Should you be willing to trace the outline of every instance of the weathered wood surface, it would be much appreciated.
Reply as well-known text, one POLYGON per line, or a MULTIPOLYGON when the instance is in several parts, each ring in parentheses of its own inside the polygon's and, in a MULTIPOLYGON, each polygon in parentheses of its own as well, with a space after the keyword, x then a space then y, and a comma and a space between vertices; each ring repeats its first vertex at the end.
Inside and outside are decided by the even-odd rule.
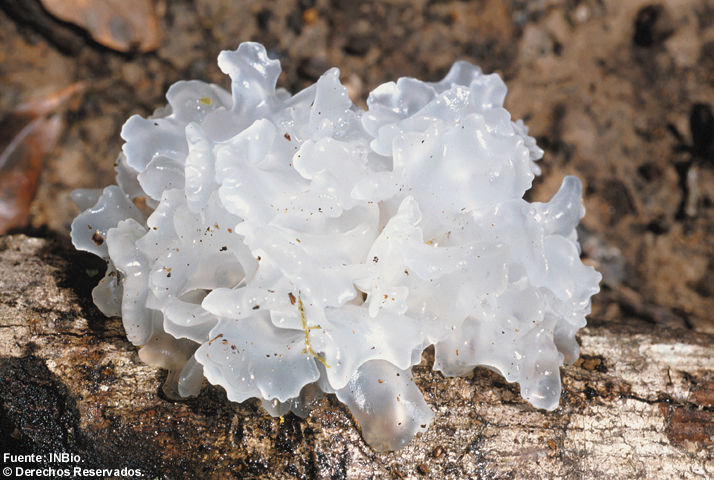
POLYGON ((560 408, 550 413, 536 410, 520 399, 517 386, 507 384, 497 375, 478 368, 472 378, 447 379, 427 368, 428 358, 415 370, 415 378, 437 418, 428 432, 397 453, 375 454, 361 439, 358 427, 343 406, 333 398, 324 399, 306 420, 289 415, 282 421, 269 417, 255 403, 234 404, 227 401, 222 390, 208 385, 198 399, 176 403, 164 399, 159 389, 165 373, 139 363, 135 348, 126 341, 120 321, 105 318, 92 306, 89 291, 100 267, 96 260, 73 251, 64 241, 18 236, 0 237, 0 451, 22 453, 70 452, 81 456, 84 467, 139 467, 150 478, 166 478, 355 479, 359 478, 530 479, 635 479, 712 478, 714 474, 714 335, 662 328, 636 320, 604 323, 595 319, 581 332, 582 358, 574 365, 563 369, 564 387, 560 408))

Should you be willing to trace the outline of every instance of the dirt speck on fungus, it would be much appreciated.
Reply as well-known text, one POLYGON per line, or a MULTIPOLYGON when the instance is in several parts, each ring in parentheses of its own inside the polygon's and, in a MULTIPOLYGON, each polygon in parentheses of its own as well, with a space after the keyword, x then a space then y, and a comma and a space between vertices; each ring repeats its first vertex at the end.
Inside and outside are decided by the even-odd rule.
POLYGON ((95 244, 99 246, 103 245, 103 244, 105 240, 104 238, 98 230, 95 230, 95 231, 92 236, 92 240, 95 244))

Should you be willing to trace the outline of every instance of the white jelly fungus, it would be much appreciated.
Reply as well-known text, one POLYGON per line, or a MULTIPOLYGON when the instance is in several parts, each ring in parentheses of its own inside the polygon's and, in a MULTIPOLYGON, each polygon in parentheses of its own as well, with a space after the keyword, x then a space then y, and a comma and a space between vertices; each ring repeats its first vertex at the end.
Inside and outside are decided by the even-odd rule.
POLYGON ((575 332, 583 326, 601 275, 580 261, 575 227, 583 215, 580 180, 569 176, 549 203, 528 203, 522 198, 537 173, 542 152, 521 121, 513 122, 503 103, 507 88, 499 76, 457 61, 444 79, 433 84, 407 77, 379 86, 368 96, 366 112, 352 104, 335 68, 295 96, 275 87, 281 66, 257 43, 244 43, 235 51, 222 51, 217 64, 232 79, 231 92, 199 81, 179 81, 167 91, 168 106, 148 118, 133 115, 122 128, 123 148, 116 165, 117 186, 72 193, 83 212, 72 223, 74 246, 108 259, 108 272, 93 292, 94 302, 108 317, 121 315, 129 340, 139 347, 143 361, 171 370, 165 390, 172 398, 198 395, 203 378, 224 388, 233 402, 258 397, 272 416, 292 411, 303 417, 322 393, 335 393, 359 421, 365 440, 376 450, 400 449, 434 417, 410 374, 426 346, 435 345, 434 368, 448 375, 468 375, 476 365, 487 366, 520 385, 523 397, 538 408, 556 409, 561 391, 559 367, 578 358, 575 332))

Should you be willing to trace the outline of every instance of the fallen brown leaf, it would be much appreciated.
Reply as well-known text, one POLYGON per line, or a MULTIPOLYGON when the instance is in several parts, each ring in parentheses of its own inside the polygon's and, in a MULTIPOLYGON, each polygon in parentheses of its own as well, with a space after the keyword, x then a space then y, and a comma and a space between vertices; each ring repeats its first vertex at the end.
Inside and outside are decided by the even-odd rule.
POLYGON ((38 179, 42 168, 44 156, 54 148, 63 126, 62 118, 58 113, 47 118, 75 93, 84 88, 83 83, 79 82, 64 89, 30 101, 20 106, 5 116, 0 122, 0 235, 10 230, 26 226, 31 202, 36 194, 38 179))
POLYGON ((42 4, 49 13, 61 20, 72 23, 88 31, 92 38, 99 43, 114 50, 125 52, 137 50, 144 52, 153 50, 159 47, 161 34, 153 0, 41 0, 42 4))

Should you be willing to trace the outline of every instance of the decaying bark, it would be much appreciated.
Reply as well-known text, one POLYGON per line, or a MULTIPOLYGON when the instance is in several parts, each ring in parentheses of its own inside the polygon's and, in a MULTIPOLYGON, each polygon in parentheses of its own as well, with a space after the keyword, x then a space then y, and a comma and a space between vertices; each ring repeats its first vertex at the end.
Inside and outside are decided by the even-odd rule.
POLYGON ((102 263, 74 251, 62 240, 9 236, 0 239, 0 451, 22 453, 70 452, 81 456, 84 467, 138 467, 150 478, 444 478, 449 479, 550 478, 646 479, 711 478, 714 474, 714 335, 661 328, 635 320, 609 325, 594 319, 581 333, 582 355, 577 364, 563 369, 564 389, 560 408, 550 413, 536 410, 520 398, 518 387, 483 369, 477 369, 472 378, 446 378, 429 370, 429 352, 414 374, 437 418, 428 432, 397 453, 377 454, 362 442, 358 428, 343 405, 329 397, 305 420, 289 415, 282 419, 271 418, 254 403, 232 404, 221 389, 207 385, 199 398, 175 403, 162 397, 160 386, 164 373, 139 363, 135 348, 126 341, 120 320, 104 318, 91 304, 90 288, 100 278, 102 263))

